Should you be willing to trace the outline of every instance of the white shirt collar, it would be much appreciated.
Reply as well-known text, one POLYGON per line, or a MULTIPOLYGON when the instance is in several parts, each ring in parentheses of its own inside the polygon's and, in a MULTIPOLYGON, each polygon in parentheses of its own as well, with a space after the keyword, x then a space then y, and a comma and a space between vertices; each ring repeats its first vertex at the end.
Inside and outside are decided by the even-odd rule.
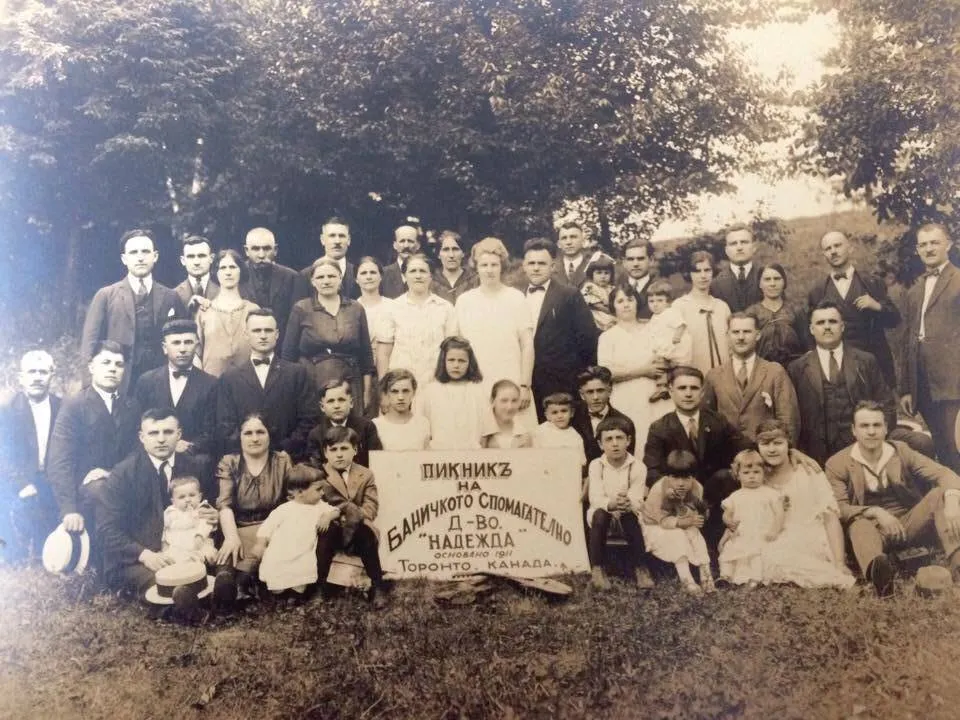
POLYGON ((50 406, 50 396, 48 392, 41 401, 35 401, 31 398, 27 397, 28 403, 32 410, 36 410, 46 406, 50 406))
POLYGON ((819 346, 816 346, 817 353, 822 366, 825 368, 829 368, 829 361, 831 352, 835 354, 836 359, 838 366, 842 367, 844 347, 842 341, 837 347, 832 350, 828 350, 819 346))
POLYGON ((690 419, 692 417, 696 423, 698 431, 700 427, 700 411, 698 408, 692 415, 688 416, 682 413, 678 410, 674 411, 685 431, 686 430, 690 419))
MULTIPOLYGON (((267 360, 268 358, 269 362, 268 365, 272 365, 275 355, 275 351, 269 354, 267 360)), ((253 355, 251 353, 250 361, 252 365, 253 362, 253 355)), ((254 366, 255 370, 256 369, 260 367, 268 367, 266 366, 254 366)))
POLYGON ((649 273, 641 278, 635 279, 632 277, 628 277, 628 282, 636 291, 642 290, 646 286, 650 279, 649 273))
POLYGON ((103 400, 108 410, 112 411, 113 395, 117 392, 109 393, 102 390, 95 385, 90 385, 95 391, 103 400))
POLYGON ((875 492, 879 490, 881 486, 881 482, 885 485, 889 484, 889 479, 886 475, 885 468, 895 453, 895 449, 890 443, 884 442, 882 448, 881 455, 878 461, 875 465, 866 460, 862 453, 859 443, 854 444, 851 453, 851 458, 860 464, 864 467, 864 481, 868 490, 875 492))
POLYGON ((127 279, 128 283, 136 296, 139 289, 140 281, 142 280, 148 293, 152 290, 152 283, 153 285, 152 274, 138 279, 128 272, 127 279))
MULTIPOLYGON (((538 287, 544 287, 544 292, 545 294, 548 288, 549 288, 550 282, 551 282, 549 278, 538 287)), ((528 291, 531 287, 534 287, 534 285, 528 281, 527 288, 528 291)))
POLYGON ((749 275, 752 269, 753 261, 749 261, 741 265, 731 262, 731 270, 735 277, 739 276, 739 269, 741 266, 744 270, 744 276, 749 275))
POLYGON ((148 457, 153 466, 155 470, 159 473, 161 464, 166 462, 168 467, 172 470, 174 468, 175 464, 176 453, 172 454, 167 460, 160 460, 156 458, 148 453, 148 457))
POLYGON ((605 454, 601 454, 600 459, 601 463, 616 471, 621 471, 628 470, 632 466, 636 459, 631 453, 627 452, 624 462, 621 466, 617 467, 614 466, 610 463, 605 454))
POLYGON ((748 375, 751 373, 756 361, 757 356, 756 351, 747 358, 743 359, 731 354, 732 361, 733 359, 735 373, 741 364, 745 364, 747 369, 748 375))
MULTIPOLYGON (((946 266, 950 264, 949 259, 934 269, 939 273, 942 273, 946 266)), ((935 280, 939 278, 932 277, 928 276, 928 277, 924 279, 931 279, 935 280)), ((925 272, 930 272, 929 268, 925 268, 925 272)))

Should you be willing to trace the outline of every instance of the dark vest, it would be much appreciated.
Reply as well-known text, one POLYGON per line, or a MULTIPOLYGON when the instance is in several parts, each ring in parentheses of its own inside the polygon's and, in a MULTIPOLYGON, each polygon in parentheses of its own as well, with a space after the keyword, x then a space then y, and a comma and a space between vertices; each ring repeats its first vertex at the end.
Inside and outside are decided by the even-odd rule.
POLYGON ((150 359, 159 351, 152 346, 158 342, 155 321, 153 313, 153 293, 156 286, 152 286, 150 291, 141 297, 135 296, 135 339, 134 346, 136 355, 133 359, 133 365, 144 370, 150 367, 150 359))
POLYGON ((854 405, 841 370, 835 381, 831 383, 824 374, 821 366, 821 374, 823 382, 824 400, 824 417, 825 441, 828 458, 853 443, 853 437, 850 428, 854 405))

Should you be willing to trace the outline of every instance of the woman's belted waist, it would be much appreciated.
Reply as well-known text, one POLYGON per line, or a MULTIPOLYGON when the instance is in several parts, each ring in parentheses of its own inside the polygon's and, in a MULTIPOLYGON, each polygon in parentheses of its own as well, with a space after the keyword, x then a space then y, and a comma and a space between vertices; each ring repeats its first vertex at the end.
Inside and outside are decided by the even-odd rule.
POLYGON ((358 364, 357 359, 352 355, 328 350, 325 352, 319 353, 307 358, 308 361, 316 365, 329 360, 339 360, 353 366, 357 366, 358 364))

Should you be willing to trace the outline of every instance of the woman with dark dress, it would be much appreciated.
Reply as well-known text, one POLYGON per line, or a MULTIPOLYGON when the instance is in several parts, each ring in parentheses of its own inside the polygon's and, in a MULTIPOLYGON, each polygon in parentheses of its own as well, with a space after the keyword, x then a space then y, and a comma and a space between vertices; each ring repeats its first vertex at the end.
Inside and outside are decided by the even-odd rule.
POLYGON ((371 386, 376 373, 367 320, 363 306, 355 300, 341 297, 342 274, 337 263, 327 258, 320 258, 312 265, 311 282, 314 292, 313 297, 298 301, 292 308, 281 353, 284 359, 306 365, 310 370, 316 387, 323 387, 331 380, 342 379, 350 383, 357 407, 366 407, 371 397, 371 386))
POLYGON ((787 277, 784 269, 779 263, 771 263, 762 268, 758 275, 760 288, 763 295, 763 300, 750 306, 746 312, 756 318, 759 335, 756 353, 766 360, 779 363, 785 367, 793 360, 804 354, 807 323, 806 313, 786 300, 784 291, 787 285, 787 277))

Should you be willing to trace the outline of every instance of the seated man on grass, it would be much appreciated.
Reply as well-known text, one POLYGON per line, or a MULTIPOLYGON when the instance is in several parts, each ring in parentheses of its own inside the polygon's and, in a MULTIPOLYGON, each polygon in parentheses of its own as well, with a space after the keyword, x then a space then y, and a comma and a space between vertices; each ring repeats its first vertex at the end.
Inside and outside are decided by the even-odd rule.
POLYGON ((944 550, 955 583, 960 576, 960 502, 960 477, 948 468, 929 459, 902 442, 885 440, 888 431, 883 407, 875 401, 861 401, 854 410, 852 427, 855 443, 831 457, 826 464, 826 474, 833 488, 852 548, 864 577, 872 583, 880 597, 892 595, 896 571, 886 551, 937 540, 944 550))

